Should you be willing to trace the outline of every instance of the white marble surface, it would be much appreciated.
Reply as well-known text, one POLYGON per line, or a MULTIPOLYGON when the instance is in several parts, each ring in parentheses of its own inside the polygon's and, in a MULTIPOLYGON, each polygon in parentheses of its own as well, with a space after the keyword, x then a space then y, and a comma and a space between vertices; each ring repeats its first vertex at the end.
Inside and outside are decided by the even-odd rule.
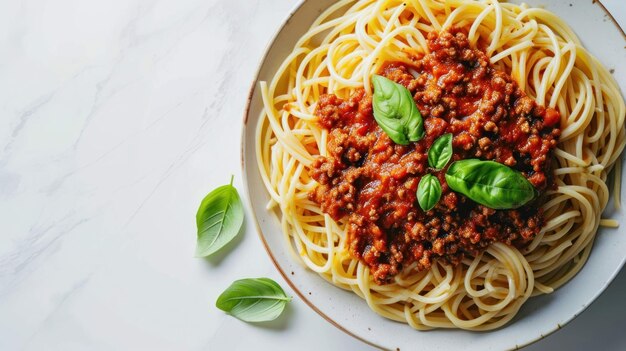
MULTIPOLYGON (((192 258, 195 245, 195 212, 203 195, 235 174, 235 185, 242 190, 239 149, 242 114, 251 80, 266 44, 297 0, 119 0, 103 1, 59 0, 0 0, 0 350, 248 350, 254 348, 272 350, 358 350, 371 348, 334 328, 296 298, 279 321, 264 325, 249 325, 227 316, 213 306, 218 295, 232 280, 243 277, 269 276, 286 286, 262 248, 249 215, 239 241, 217 258, 206 260, 192 258)), ((527 349, 591 349, 601 340, 603 350, 626 350, 626 335, 622 330, 626 322, 626 271, 622 271, 610 288, 586 312, 562 330, 527 349)), ((620 0, 605 0, 606 4, 624 27, 626 23, 626 4, 620 0)))

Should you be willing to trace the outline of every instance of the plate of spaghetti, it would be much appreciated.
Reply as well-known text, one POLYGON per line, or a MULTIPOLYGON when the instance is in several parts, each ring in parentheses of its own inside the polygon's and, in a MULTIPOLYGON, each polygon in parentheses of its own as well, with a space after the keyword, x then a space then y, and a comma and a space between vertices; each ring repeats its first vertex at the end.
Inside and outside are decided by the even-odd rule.
POLYGON ((624 34, 598 2, 543 1, 529 3, 461 0, 308 0, 299 4, 269 46, 254 83, 244 125, 242 154, 246 187, 262 241, 275 265, 297 294, 323 317, 346 332, 370 344, 387 349, 462 347, 467 350, 516 349, 550 334, 578 315, 604 290, 626 260, 626 237, 617 229, 625 216, 620 208, 621 154, 626 143, 624 89, 626 81, 624 34))

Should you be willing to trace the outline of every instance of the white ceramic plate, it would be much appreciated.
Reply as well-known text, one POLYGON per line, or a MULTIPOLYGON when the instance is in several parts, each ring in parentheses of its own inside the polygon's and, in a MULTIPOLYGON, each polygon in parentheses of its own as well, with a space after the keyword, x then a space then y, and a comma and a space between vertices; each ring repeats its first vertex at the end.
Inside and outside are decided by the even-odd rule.
MULTIPOLYGON (((263 108, 258 81, 270 81, 279 65, 290 52, 301 35, 305 33, 317 16, 336 0, 304 0, 297 6, 276 35, 259 67, 258 75, 253 84, 243 130, 242 147, 243 172, 251 207, 256 218, 260 236, 277 268, 298 295, 312 308, 330 322, 342 330, 372 345, 387 349, 404 350, 419 348, 425 350, 446 350, 460 348, 467 350, 491 350, 516 349, 540 339, 559 329, 582 312, 604 290, 626 261, 626 235, 621 231, 600 229, 589 260, 581 272, 562 288, 551 294, 532 298, 524 305, 514 320, 504 327, 491 332, 471 332, 460 330, 438 330, 419 332, 406 325, 385 319, 370 310, 366 303, 354 294, 335 287, 325 281, 315 273, 307 270, 292 259, 283 240, 278 220, 264 209, 269 199, 259 174, 254 149, 256 124, 263 108)), ((607 67, 614 70, 614 75, 622 90, 626 92, 626 40, 623 32, 599 2, 571 0, 532 0, 526 2, 533 6, 541 6, 557 14, 571 26, 587 48, 607 67)), ((626 223, 624 210, 613 212, 609 205, 604 215, 626 223)))

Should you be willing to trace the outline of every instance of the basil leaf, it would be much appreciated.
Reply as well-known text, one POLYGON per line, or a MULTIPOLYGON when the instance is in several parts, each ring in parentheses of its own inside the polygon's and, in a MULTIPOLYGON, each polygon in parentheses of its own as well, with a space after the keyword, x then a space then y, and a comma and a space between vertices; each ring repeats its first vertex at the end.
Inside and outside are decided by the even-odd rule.
POLYGON ((230 184, 219 187, 212 191, 203 199, 196 216, 197 228, 197 244, 195 253, 196 257, 205 257, 214 253, 231 241, 238 233, 243 223, 244 213, 240 198, 237 191, 232 185, 232 176, 230 184))
POLYGON ((454 162, 449 168, 445 176, 448 185, 451 189, 464 195, 476 202, 485 206, 495 209, 511 209, 519 207, 525 204, 536 196, 537 192, 531 183, 519 172, 505 165, 492 161, 484 161, 476 159, 468 159, 454 162))
POLYGON ((452 140, 452 136, 451 132, 437 138, 431 146, 428 152, 428 161, 430 166, 437 170, 440 170, 444 168, 451 158, 453 154, 452 140))
POLYGON ((372 81, 374 87, 373 106, 374 118, 383 131, 396 143, 402 145, 406 145, 410 142, 419 141, 424 135, 424 130, 422 117, 409 90, 403 86, 388 79, 382 76, 374 75, 372 81))
POLYGON ((255 322, 270 321, 275 319, 280 315, 291 298, 287 296, 282 288, 273 280, 266 278, 249 278, 235 281, 219 296, 216 302, 216 307, 241 320, 248 322, 255 322))
POLYGON ((426 175, 422 177, 418 185, 417 193, 417 197, 419 205, 425 212, 430 210, 435 207, 435 206, 440 199, 442 193, 442 189, 439 181, 437 177, 430 174, 426 174, 426 175))

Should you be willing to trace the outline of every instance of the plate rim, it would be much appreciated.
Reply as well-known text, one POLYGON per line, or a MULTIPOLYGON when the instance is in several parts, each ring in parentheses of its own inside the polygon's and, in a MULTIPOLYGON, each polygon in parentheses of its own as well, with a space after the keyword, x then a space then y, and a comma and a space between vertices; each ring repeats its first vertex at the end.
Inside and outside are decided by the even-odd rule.
MULTIPOLYGON (((258 85, 261 70, 277 38, 294 16, 309 0, 298 0, 268 40, 256 67, 252 81, 250 85, 243 113, 243 119, 241 127, 240 157, 242 177, 246 197, 245 202, 252 215, 257 234, 272 263, 284 280, 300 299, 322 318, 341 331, 352 337, 378 349, 385 350, 386 348, 362 337, 352 332, 323 312, 312 302, 304 294, 289 277, 277 261, 266 240, 259 223, 259 218, 252 204, 247 173, 245 150, 246 146, 246 135, 253 95, 258 85)), ((626 264, 626 255, 621 262, 611 274, 606 282, 592 297, 589 303, 575 310, 572 316, 560 324, 524 343, 515 345, 514 350, 518 350, 535 343, 551 335, 571 322, 578 317, 592 305, 597 299, 614 281, 616 276, 626 264)), ((598 5, 607 15, 622 36, 626 41, 626 33, 612 14, 600 0, 592 0, 592 5, 598 5)), ((620 157, 622 159, 626 154, 625 149, 620 157)))

